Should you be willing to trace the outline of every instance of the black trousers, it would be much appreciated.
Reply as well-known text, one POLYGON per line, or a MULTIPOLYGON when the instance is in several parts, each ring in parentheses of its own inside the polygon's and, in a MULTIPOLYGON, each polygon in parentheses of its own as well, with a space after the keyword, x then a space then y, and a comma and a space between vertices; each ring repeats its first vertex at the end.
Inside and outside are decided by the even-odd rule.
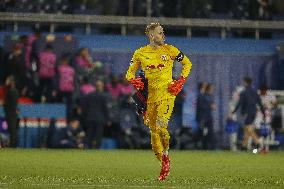
POLYGON ((5 117, 7 122, 9 135, 10 139, 10 143, 9 146, 13 148, 16 148, 18 143, 18 119, 16 114, 6 114, 6 116, 5 117))
MULTIPOLYGON (((39 96, 41 99, 41 96, 45 96, 47 99, 48 102, 50 97, 51 97, 51 93, 53 88, 53 82, 51 78, 40 78, 39 92, 40 96, 39 96)), ((40 98, 39 100, 41 100, 40 98)))
POLYGON ((60 97, 61 97, 63 102, 66 106, 66 116, 68 121, 70 121, 71 117, 72 119, 73 105, 72 92, 60 92, 60 97))
POLYGON ((100 121, 92 121, 88 120, 86 126, 87 124, 87 128, 88 148, 92 148, 99 149, 101 146, 103 135, 103 133, 104 123, 100 121))
POLYGON ((207 150, 208 149, 212 150, 213 149, 215 148, 214 137, 213 123, 213 119, 210 119, 206 120, 204 125, 203 132, 202 143, 203 149, 207 150), (204 132, 204 130, 205 129, 208 131, 204 132))

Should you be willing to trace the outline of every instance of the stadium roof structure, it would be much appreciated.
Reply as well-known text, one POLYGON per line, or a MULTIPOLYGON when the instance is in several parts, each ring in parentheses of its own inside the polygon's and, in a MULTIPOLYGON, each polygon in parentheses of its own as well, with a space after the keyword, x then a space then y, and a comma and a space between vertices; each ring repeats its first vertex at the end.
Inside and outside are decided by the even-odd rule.
POLYGON ((212 28, 220 30, 222 40, 226 37, 227 30, 237 29, 246 30, 254 30, 256 39, 259 39, 261 29, 262 30, 284 30, 284 21, 258 21, 244 20, 210 19, 175 18, 155 17, 143 17, 121 16, 86 15, 58 14, 24 13, 0 12, 0 21, 14 24, 14 31, 17 31, 17 23, 30 23, 37 24, 44 23, 50 25, 50 32, 53 33, 55 29, 55 24, 66 25, 83 24, 86 28, 86 33, 91 33, 91 25, 99 24, 100 25, 113 25, 120 26, 122 35, 126 35, 127 27, 130 26, 144 26, 152 22, 159 22, 163 25, 169 27, 180 27, 185 29, 188 37, 191 37, 192 33, 192 28, 212 28))

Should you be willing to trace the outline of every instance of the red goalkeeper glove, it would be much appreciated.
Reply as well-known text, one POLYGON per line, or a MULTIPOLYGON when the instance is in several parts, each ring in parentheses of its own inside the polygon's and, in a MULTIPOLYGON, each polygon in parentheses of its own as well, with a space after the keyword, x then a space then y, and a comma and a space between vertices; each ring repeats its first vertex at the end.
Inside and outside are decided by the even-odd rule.
POLYGON ((169 86, 168 89, 171 94, 176 96, 179 92, 180 93, 185 82, 186 81, 184 77, 180 77, 178 80, 174 80, 169 86))
POLYGON ((144 84, 141 77, 139 77, 135 79, 131 79, 130 82, 137 90, 143 90, 144 88, 144 84))

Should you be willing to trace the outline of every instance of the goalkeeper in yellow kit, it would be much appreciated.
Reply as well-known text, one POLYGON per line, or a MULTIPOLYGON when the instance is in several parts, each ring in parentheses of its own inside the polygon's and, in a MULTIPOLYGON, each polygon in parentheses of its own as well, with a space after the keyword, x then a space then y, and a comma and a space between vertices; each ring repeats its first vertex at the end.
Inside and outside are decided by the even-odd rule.
POLYGON ((144 90, 144 84, 141 77, 136 78, 135 74, 139 67, 145 72, 145 76, 148 81, 148 90, 147 109, 144 118, 144 122, 150 129, 152 148, 156 157, 162 164, 159 180, 165 180, 170 171, 170 160, 168 151, 169 149, 169 142, 170 136, 168 130, 168 123, 170 119, 174 105, 174 101, 177 94, 181 91, 183 86, 192 66, 190 60, 181 52, 176 47, 164 43, 165 37, 162 26, 158 23, 152 23, 147 26, 145 32, 149 39, 149 44, 135 51, 129 67, 126 74, 126 79, 138 90, 144 90), (175 60, 181 63, 183 66, 180 78, 177 80, 172 80, 172 69, 175 60))

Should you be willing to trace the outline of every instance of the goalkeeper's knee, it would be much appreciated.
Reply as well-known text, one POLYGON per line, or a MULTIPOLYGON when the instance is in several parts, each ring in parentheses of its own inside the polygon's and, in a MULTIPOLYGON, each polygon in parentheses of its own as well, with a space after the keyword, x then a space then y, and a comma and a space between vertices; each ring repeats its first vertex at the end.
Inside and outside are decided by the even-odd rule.
POLYGON ((170 139, 170 135, 168 131, 167 127, 158 127, 159 132, 162 139, 165 140, 169 140, 170 139))
POLYGON ((168 131, 167 126, 158 126, 158 131, 161 138, 161 140, 163 147, 163 151, 168 151, 169 147, 170 135, 168 131))

